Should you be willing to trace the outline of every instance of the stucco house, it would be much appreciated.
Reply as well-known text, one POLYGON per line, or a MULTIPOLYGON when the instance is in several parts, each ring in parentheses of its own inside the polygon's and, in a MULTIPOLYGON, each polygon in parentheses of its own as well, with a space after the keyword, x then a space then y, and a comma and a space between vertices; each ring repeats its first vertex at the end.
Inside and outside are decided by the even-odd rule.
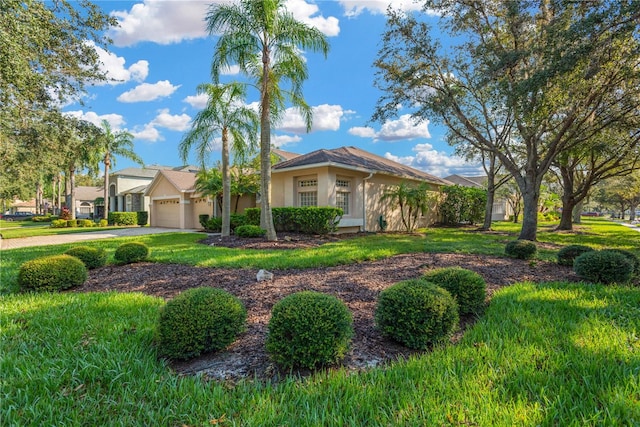
MULTIPOLYGON (((440 187, 449 183, 440 178, 352 146, 333 149, 322 149, 281 162, 272 167, 272 206, 336 206, 343 209, 344 214, 339 224, 339 232, 372 231, 380 231, 383 220, 387 230, 403 230, 400 217, 400 209, 382 200, 383 193, 404 181, 417 184, 426 182, 432 191, 438 191, 440 187)), ((435 212, 420 218, 418 226, 425 226, 435 222, 435 212)))
MULTIPOLYGON (((329 150, 323 149, 302 155, 274 149, 274 153, 281 161, 272 167, 272 207, 305 206, 338 206, 345 212, 339 224, 339 232, 380 231, 381 220, 385 221, 387 230, 403 230, 399 209, 381 199, 384 193, 393 186, 405 181, 417 184, 427 182, 432 191, 438 191, 441 186, 451 184, 442 179, 354 147, 343 147, 329 150)), ((154 226, 189 229, 200 227, 198 218, 200 214, 218 215, 215 201, 195 191, 195 173, 171 170, 160 170, 143 195, 149 198, 150 225, 154 226)), ((243 212, 245 208, 256 206, 256 196, 242 196, 238 212, 243 212)), ((436 221, 434 212, 420 218, 420 227, 436 221)))
MULTIPOLYGON (((445 180, 458 185, 475 188, 486 189, 487 176, 480 176, 466 177, 454 174, 444 178, 445 180)), ((495 197, 492 210, 492 221, 500 221, 509 220, 509 216, 513 215, 513 210, 505 198, 495 197)))
POLYGON ((96 210, 95 203, 96 199, 102 198, 104 194, 102 187, 86 186, 75 186, 75 210, 76 218, 87 218, 98 217, 99 213, 96 210))
POLYGON ((175 167, 155 165, 151 165, 143 168, 126 168, 112 173, 109 177, 109 211, 113 212, 117 211, 122 212, 149 211, 150 205, 150 199, 144 195, 148 185, 152 182, 156 175, 161 170, 186 171, 195 171, 199 168, 192 166, 185 166, 175 167))

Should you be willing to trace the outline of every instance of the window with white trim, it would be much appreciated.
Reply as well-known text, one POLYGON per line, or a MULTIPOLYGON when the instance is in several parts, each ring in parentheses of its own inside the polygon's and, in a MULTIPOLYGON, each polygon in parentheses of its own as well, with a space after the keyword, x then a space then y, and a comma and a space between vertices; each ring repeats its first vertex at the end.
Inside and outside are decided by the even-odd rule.
POLYGON ((344 177, 336 177, 336 207, 341 208, 344 215, 350 215, 351 185, 351 179, 344 177))
POLYGON ((304 207, 317 206, 317 178, 314 176, 298 177, 296 186, 297 190, 297 203, 299 207, 304 207))

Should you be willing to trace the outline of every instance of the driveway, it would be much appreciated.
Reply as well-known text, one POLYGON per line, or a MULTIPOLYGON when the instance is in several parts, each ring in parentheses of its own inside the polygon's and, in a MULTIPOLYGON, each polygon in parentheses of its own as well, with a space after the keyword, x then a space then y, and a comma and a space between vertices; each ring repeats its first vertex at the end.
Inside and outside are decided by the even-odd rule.
POLYGON ((94 232, 79 233, 45 236, 39 236, 10 239, 0 239, 0 250, 4 250, 36 246, 54 245, 100 239, 129 236, 136 236, 150 234, 177 232, 197 232, 197 230, 191 230, 153 227, 140 227, 138 228, 125 228, 94 232))

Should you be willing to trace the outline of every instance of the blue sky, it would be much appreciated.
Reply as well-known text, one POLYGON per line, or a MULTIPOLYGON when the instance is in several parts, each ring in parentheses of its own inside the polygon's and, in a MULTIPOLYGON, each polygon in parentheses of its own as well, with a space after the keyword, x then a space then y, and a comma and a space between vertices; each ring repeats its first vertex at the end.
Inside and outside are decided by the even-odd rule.
MULTIPOLYGON (((82 106, 78 103, 65 106, 66 113, 98 124, 105 118, 115 129, 127 130, 135 136, 135 150, 147 165, 156 164, 174 166, 182 164, 177 148, 192 119, 207 101, 195 95, 197 84, 211 82, 209 73, 215 38, 206 33, 204 19, 210 0, 145 0, 141 1, 98 1, 99 6, 119 20, 121 27, 111 30, 110 35, 114 42, 107 51, 97 48, 105 70, 115 81, 90 88, 82 106)), ((390 0, 334 1, 287 0, 287 7, 296 18, 320 29, 328 38, 331 48, 326 60, 321 54, 305 53, 310 75, 304 86, 304 97, 314 111, 313 131, 306 133, 299 116, 294 110, 288 111, 280 125, 273 131, 272 142, 281 149, 302 154, 322 148, 334 148, 351 145, 442 177, 454 173, 465 175, 480 175, 481 168, 456 157, 444 140, 445 128, 426 122, 416 125, 408 117, 409 110, 398 109, 398 118, 385 123, 371 123, 370 119, 381 93, 373 86, 375 70, 373 64, 380 46, 380 37, 385 27, 385 11, 390 0)), ((393 7, 414 10, 420 8, 411 0, 393 0, 393 7)), ((135 165, 121 157, 115 164, 116 170, 135 165)), ((230 81, 241 78, 230 70, 221 80, 230 81)), ((250 91, 247 103, 257 103, 259 93, 250 91)), ((220 158, 219 149, 211 153, 211 164, 220 158)), ((197 164, 193 155, 189 163, 197 164)))

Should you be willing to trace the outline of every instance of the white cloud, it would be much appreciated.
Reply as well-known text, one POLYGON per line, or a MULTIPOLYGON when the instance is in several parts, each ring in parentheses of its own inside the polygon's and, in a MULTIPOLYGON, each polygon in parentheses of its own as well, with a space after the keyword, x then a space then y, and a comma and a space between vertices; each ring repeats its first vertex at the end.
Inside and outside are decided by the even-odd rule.
POLYGON ((116 46, 130 46, 142 41, 149 41, 161 44, 168 44, 177 43, 181 41, 205 37, 207 34, 204 19, 210 2, 198 0, 192 1, 177 1, 145 0, 144 2, 133 5, 129 11, 115 11, 111 14, 118 19, 120 26, 112 30, 110 35, 116 46))
POLYGON ((104 85, 106 84, 115 85, 127 82, 132 80, 140 82, 144 80, 147 76, 149 71, 149 63, 145 60, 140 60, 128 67, 124 66, 126 62, 125 58, 117 56, 116 54, 107 51, 90 41, 86 43, 92 45, 98 55, 101 65, 101 69, 106 75, 109 80, 95 83, 99 85, 104 85))
POLYGON ((73 111, 64 112, 64 114, 75 118, 89 122, 97 126, 101 126, 102 121, 105 120, 110 124, 113 130, 119 130, 125 123, 124 116, 117 114, 111 114, 99 115, 93 111, 85 112, 77 110, 73 111))
POLYGON ((238 75, 240 72, 240 67, 237 65, 232 65, 223 68, 219 71, 221 75, 238 75))
POLYGON ((167 80, 163 81, 159 81, 154 84, 144 83, 120 95, 117 100, 121 102, 130 103, 147 101, 151 101, 160 98, 169 96, 175 92, 181 85, 174 86, 167 80))
POLYGON ((375 131, 372 127, 352 127, 348 132, 352 135, 367 138, 373 138, 375 142, 380 140, 390 142, 405 140, 410 140, 418 138, 431 138, 428 128, 429 121, 427 120, 419 123, 415 123, 409 114, 400 116, 397 120, 392 120, 384 123, 379 131, 375 131))
POLYGON ((159 112, 157 117, 152 121, 152 124, 172 130, 177 131, 184 131, 188 129, 190 125, 191 120, 190 116, 186 114, 174 115, 169 114, 169 109, 164 109, 159 112))
POLYGON ((444 177, 453 174, 457 174, 469 176, 477 176, 485 174, 481 165, 477 163, 469 163, 464 159, 454 155, 450 155, 442 151, 438 151, 430 144, 426 143, 424 144, 418 144, 411 149, 417 154, 410 156, 396 156, 387 152, 384 157, 397 162, 426 172, 437 176, 444 177))
POLYGON ((272 135, 271 139, 271 143, 275 146, 277 147, 281 147, 287 145, 296 143, 301 141, 302 139, 300 136, 296 135, 272 135))
POLYGON ((393 9, 405 11, 418 11, 422 9, 422 5, 414 0, 341 0, 338 2, 342 5, 346 17, 355 17, 366 11, 372 14, 385 14, 390 4, 392 5, 393 9))
MULTIPOLYGON (((346 114, 353 114, 350 110, 343 110, 340 105, 333 105, 324 104, 312 107, 313 117, 311 132, 328 130, 335 131, 339 130, 342 117, 346 114)), ((301 115, 297 109, 293 108, 288 108, 285 112, 282 123, 278 126, 278 130, 296 133, 306 133, 306 125, 301 115)))
MULTIPOLYGON (((119 27, 112 29, 110 35, 116 46, 130 46, 143 41, 149 41, 161 44, 170 44, 192 39, 207 37, 205 18, 211 1, 193 0, 172 1, 158 0, 146 0, 135 4, 128 10, 115 11, 111 14, 118 19, 119 27)), ((339 20, 334 17, 323 17, 319 12, 318 6, 303 0, 289 0, 286 4, 289 11, 299 20, 317 28, 328 36, 336 36, 339 32, 339 20)))
POLYGON ((153 123, 149 123, 139 130, 134 129, 133 131, 130 131, 136 139, 144 140, 152 142, 156 142, 163 139, 162 136, 153 123))
POLYGON ((286 3, 286 7, 291 14, 298 20, 312 27, 316 28, 324 34, 329 37, 338 35, 340 31, 339 20, 334 17, 325 17, 319 14, 319 7, 315 4, 307 2, 303 0, 288 0, 286 3))
POLYGON ((204 94, 200 94, 191 96, 187 96, 183 101, 189 104, 194 108, 199 109, 203 109, 207 104, 209 98, 207 94, 203 93, 204 94))
POLYGON ((360 137, 365 138, 375 138, 376 136, 376 130, 370 127, 353 127, 348 130, 349 134, 360 137))

